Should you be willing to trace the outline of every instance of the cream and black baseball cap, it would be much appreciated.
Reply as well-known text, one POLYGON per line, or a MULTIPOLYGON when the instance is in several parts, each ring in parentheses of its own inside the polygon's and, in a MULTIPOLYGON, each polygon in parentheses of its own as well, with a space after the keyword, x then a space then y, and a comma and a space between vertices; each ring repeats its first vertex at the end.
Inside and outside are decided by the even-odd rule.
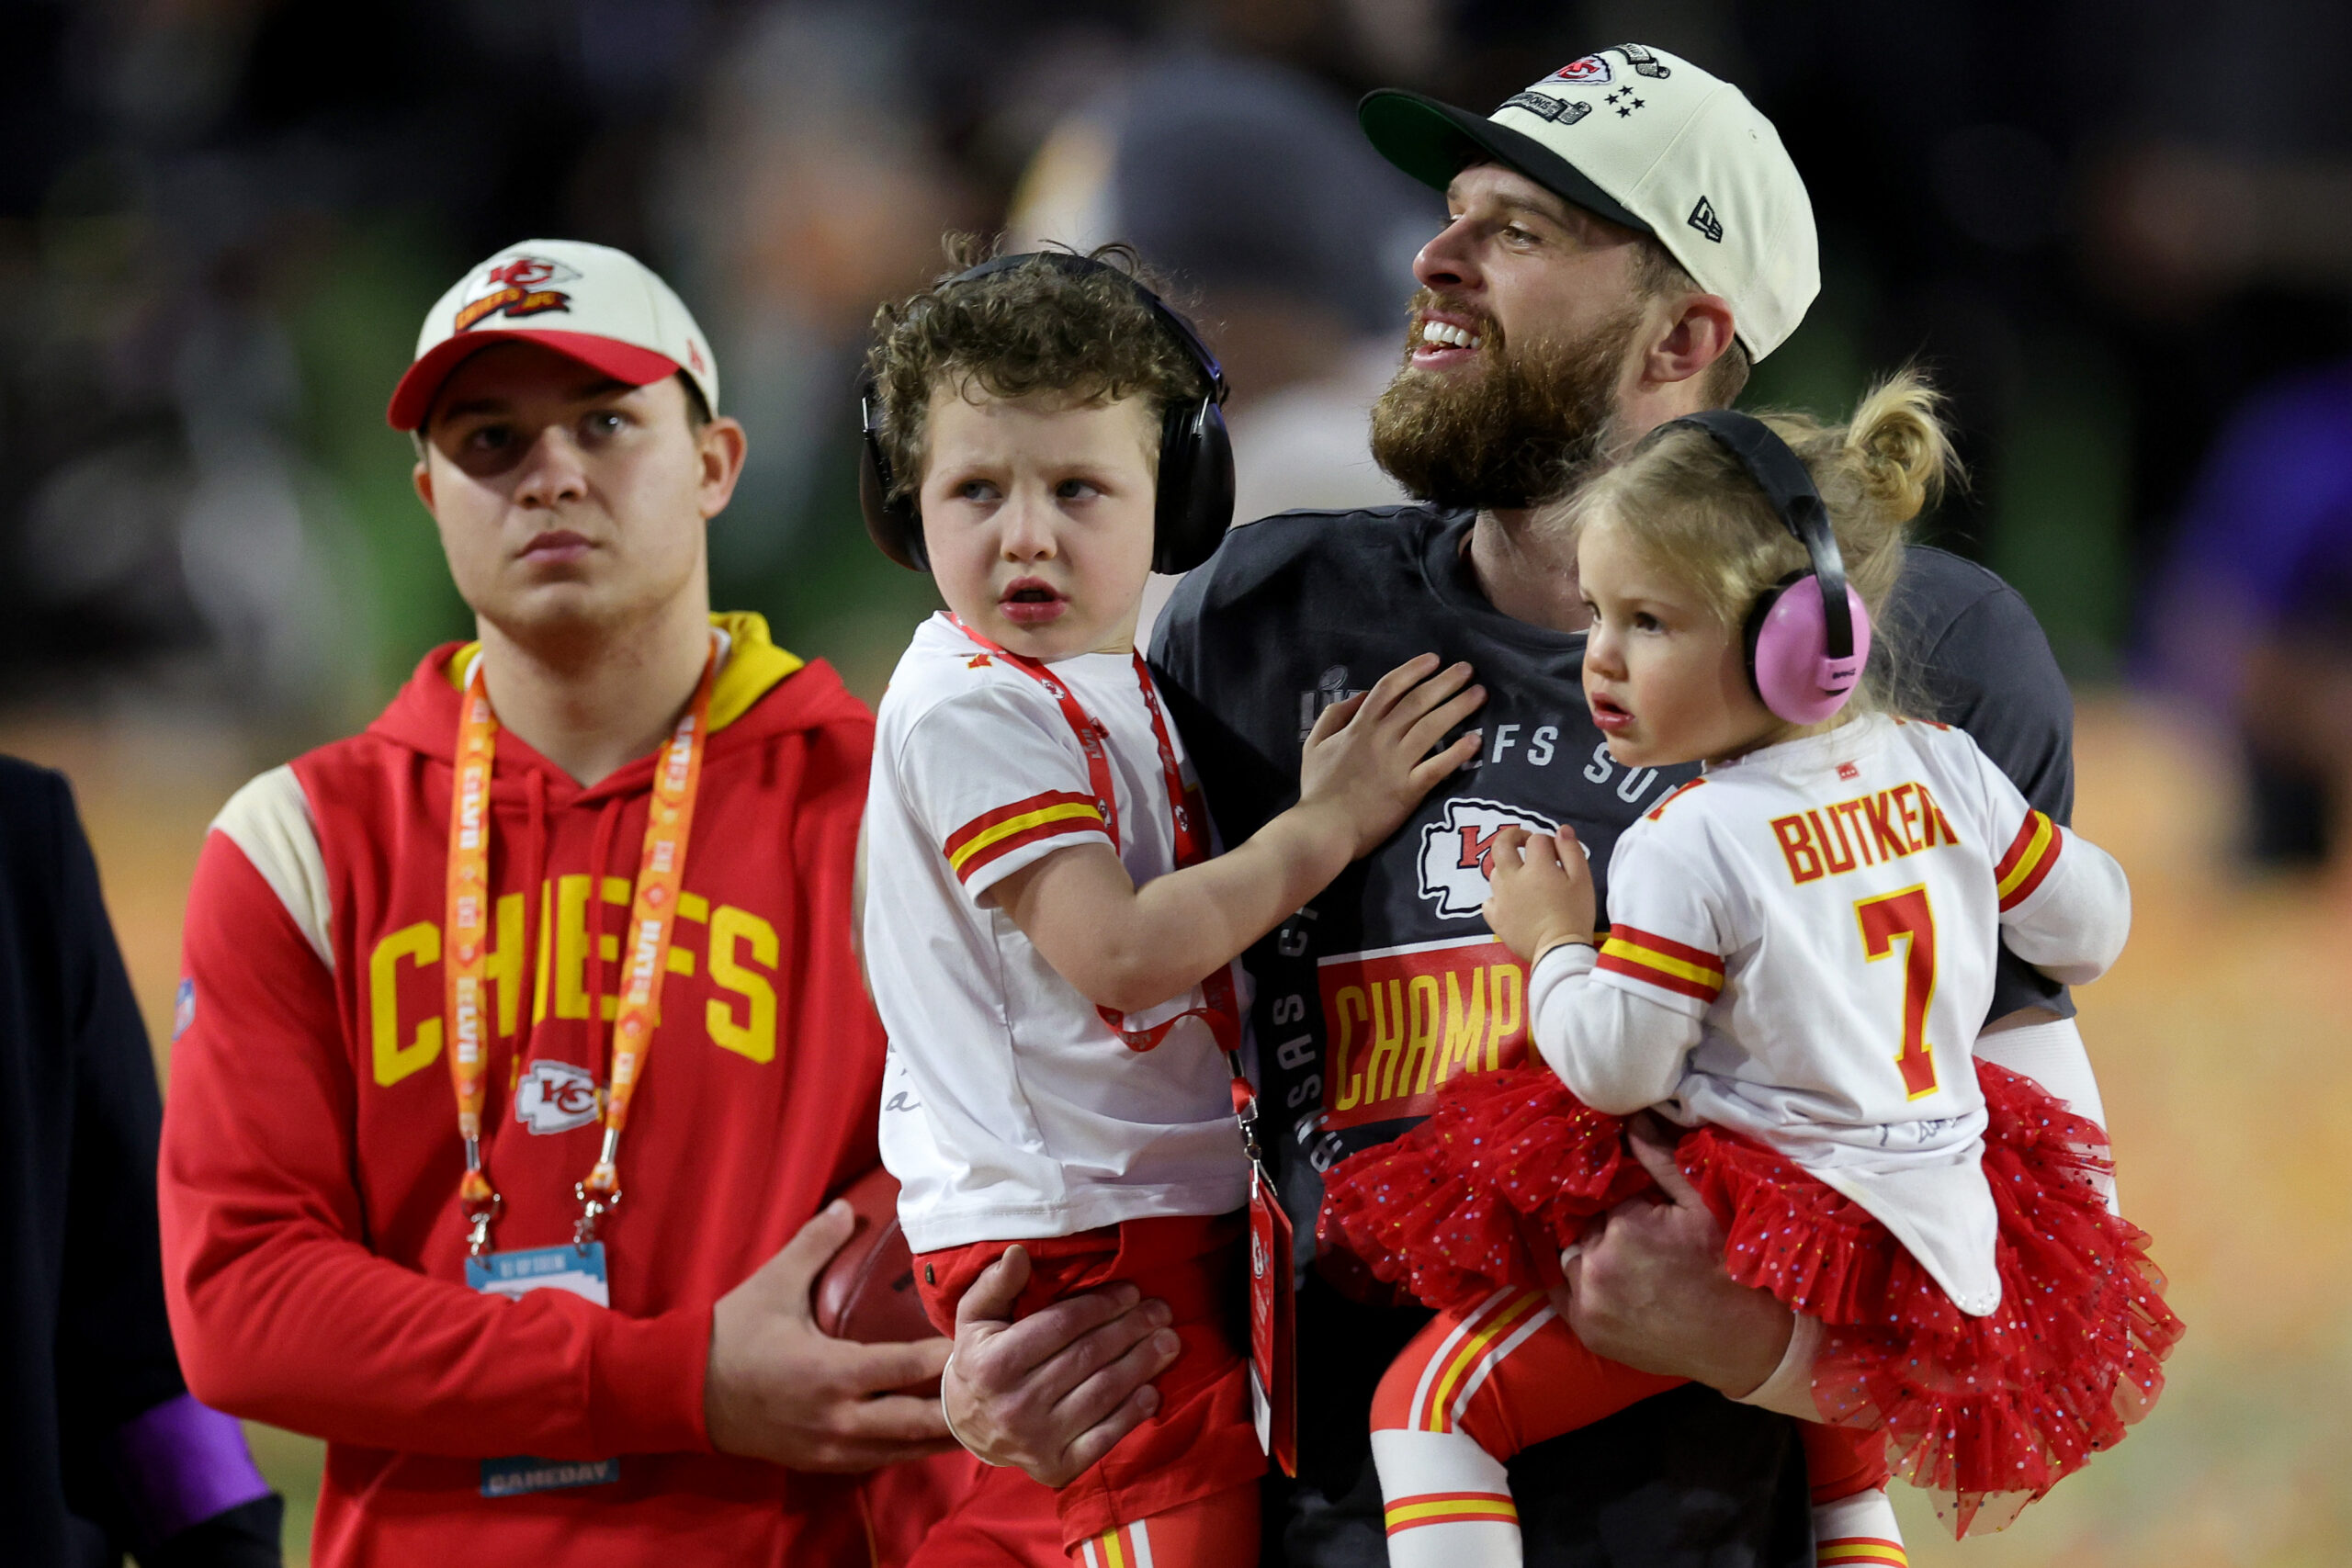
POLYGON ((1671 53, 1627 43, 1579 58, 1512 96, 1487 118, 1416 93, 1389 88, 1370 93, 1358 107, 1361 125, 1376 149, 1404 172, 1442 191, 1466 164, 1489 159, 1510 167, 1581 208, 1657 240, 1702 288, 1730 302, 1737 337, 1756 360, 1763 358, 1792 333, 1819 289, 1818 243, 1809 197, 1773 126, 1736 86, 1671 53))
POLYGON ((530 240, 507 247, 468 272, 429 311, 419 335, 413 361, 394 390, 386 415, 395 429, 414 430, 423 423, 443 383, 462 361, 491 344, 518 340, 540 344, 633 387, 645 385, 684 372, 714 414, 719 408, 717 367, 707 340, 679 297, 656 274, 622 250, 578 241, 530 240))

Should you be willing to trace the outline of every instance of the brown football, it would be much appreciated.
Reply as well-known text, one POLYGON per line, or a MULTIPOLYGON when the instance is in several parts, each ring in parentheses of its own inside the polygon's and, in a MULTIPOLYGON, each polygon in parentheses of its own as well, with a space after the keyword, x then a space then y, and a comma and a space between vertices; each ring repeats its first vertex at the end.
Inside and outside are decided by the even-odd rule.
POLYGON ((900 1229, 897 1213, 899 1183, 878 1166, 835 1195, 849 1201, 857 1218, 853 1235, 820 1274, 811 1293, 816 1326, 829 1336, 867 1343, 911 1341, 934 1336, 915 1288, 912 1258, 900 1229))

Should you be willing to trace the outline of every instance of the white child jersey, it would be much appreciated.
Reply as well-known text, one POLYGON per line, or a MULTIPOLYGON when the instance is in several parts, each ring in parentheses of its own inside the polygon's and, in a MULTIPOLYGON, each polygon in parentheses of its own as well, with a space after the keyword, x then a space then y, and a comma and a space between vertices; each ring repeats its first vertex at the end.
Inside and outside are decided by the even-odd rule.
MULTIPOLYGON (((1225 1213, 1247 1201, 1247 1172, 1223 1058, 1204 1021, 1184 1019, 1150 1052, 1131 1050, 987 895, 1001 878, 1064 848, 1110 841, 1080 742, 1057 702, 1033 677, 990 655, 942 614, 920 627, 881 703, 868 805, 864 946, 872 990, 890 1042, 879 1134, 883 1162, 901 1184, 899 1214, 910 1246, 919 1253, 973 1242, 1057 1236, 1141 1217, 1225 1213)), ((1114 788, 1120 858, 1137 886, 1175 869, 1174 823, 1149 712, 1131 655, 1083 654, 1049 666, 1102 728, 1114 788)), ((1199 988, 1126 1022, 1144 1027, 1203 1005, 1199 988)))
POLYGON ((1763 749, 1708 772, 1660 803, 1620 839, 1610 864, 1610 931, 1599 953, 1582 944, 1554 950, 1531 979, 1537 1048, 1580 1099, 1621 1114, 1655 1104, 1682 1124, 1713 1123, 1758 1138, 1880 1218, 1965 1313, 1986 1315, 1999 1303, 1995 1207, 1979 1163, 1987 1113, 1972 1057, 1992 996, 1999 935, 2020 958, 2073 985, 2097 978, 2119 955, 2129 924, 2129 886, 2112 858, 2035 812, 1964 732, 1930 723, 1867 716, 1824 734, 1763 749))

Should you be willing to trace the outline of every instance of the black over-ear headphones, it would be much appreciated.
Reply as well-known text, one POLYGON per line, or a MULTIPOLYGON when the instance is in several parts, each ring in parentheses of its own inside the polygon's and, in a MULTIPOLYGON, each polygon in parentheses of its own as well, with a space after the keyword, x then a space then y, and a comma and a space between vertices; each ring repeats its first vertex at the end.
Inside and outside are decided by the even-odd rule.
MULTIPOLYGON (((955 288, 1035 260, 1069 274, 1106 273, 1127 286, 1202 370, 1208 389, 1197 400, 1171 403, 1164 416, 1158 468, 1153 570, 1166 574, 1185 571, 1207 560, 1231 524, 1236 493, 1230 441, 1220 407, 1228 391, 1220 366, 1188 322, 1150 290, 1117 267, 1072 253, 1046 251, 999 256, 957 275, 941 287, 955 288)), ((891 498, 893 475, 879 437, 882 411, 876 386, 869 378, 860 392, 865 456, 860 470, 860 501, 867 530, 876 546, 894 561, 913 570, 929 570, 918 507, 912 496, 891 498)))
POLYGON ((1818 724, 1842 708, 1859 680, 1871 646, 1868 611, 1848 584, 1842 556, 1825 504, 1804 464, 1779 434, 1754 416, 1724 408, 1701 412, 1668 423, 1697 427, 1736 457, 1810 558, 1810 570, 1792 573, 1762 595, 1745 622, 1747 661, 1751 682, 1769 710, 1790 723, 1818 724), (1791 592, 1809 577, 1818 585, 1818 593, 1791 592))

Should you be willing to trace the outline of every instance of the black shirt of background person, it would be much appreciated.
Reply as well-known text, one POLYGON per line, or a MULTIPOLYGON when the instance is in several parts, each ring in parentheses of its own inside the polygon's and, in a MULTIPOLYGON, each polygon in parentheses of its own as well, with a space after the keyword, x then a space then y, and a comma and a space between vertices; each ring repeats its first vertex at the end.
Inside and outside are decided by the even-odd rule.
MULTIPOLYGON (((1422 1308, 1359 1304, 1310 1266, 1323 1172, 1340 1156, 1400 1134, 1427 1107, 1364 1103, 1365 990, 1404 998, 1388 969, 1448 964, 1447 991, 1424 993, 1467 1042, 1477 1021, 1461 998, 1524 1026, 1522 985, 1450 949, 1488 934, 1477 915, 1480 840, 1511 818, 1570 823, 1589 850, 1605 911, 1607 863, 1619 834, 1696 768, 1629 769, 1611 760, 1581 695, 1582 634, 1562 634, 1502 615, 1483 596, 1464 557, 1471 515, 1403 507, 1340 513, 1288 513, 1238 530, 1181 585, 1158 626, 1152 662, 1195 763, 1223 842, 1238 843, 1296 798, 1301 742, 1319 710, 1422 651, 1471 662, 1487 692, 1479 762, 1437 787, 1395 835, 1243 958, 1254 983, 1251 1033, 1275 1179, 1299 1236, 1300 1477, 1269 1497, 1268 1559, 1310 1568, 1373 1568, 1386 1562, 1381 1505, 1367 1439, 1370 1404, 1378 1376, 1429 1316, 1422 1308), (1345 1026, 1358 1044, 1334 1061, 1333 1037, 1345 1026)), ((1788 1420, 1688 1386, 1525 1452, 1510 1465, 1531 1568, 1609 1563, 1810 1566, 1813 1558, 1802 1457, 1788 1420)), ((1967 730, 2037 807, 2064 822, 2072 807, 2071 698, 2038 626, 2020 598, 1994 574, 1944 551, 1911 549, 1880 640, 1905 652, 1915 706, 1967 730)), ((2063 989, 2005 953, 1992 1017, 2032 1004, 2072 1012, 2063 989)))
POLYGON ((0 757, 0 1560, 60 1568, 114 1568, 132 1550, 144 1568, 277 1568, 282 1502, 273 1495, 228 1509, 154 1541, 141 1540, 128 1487, 141 1478, 123 1473, 110 1444, 125 1424, 187 1393, 166 1324, 158 1236, 156 1164, 162 1107, 149 1043, 101 899, 96 867, 62 776, 0 757))

